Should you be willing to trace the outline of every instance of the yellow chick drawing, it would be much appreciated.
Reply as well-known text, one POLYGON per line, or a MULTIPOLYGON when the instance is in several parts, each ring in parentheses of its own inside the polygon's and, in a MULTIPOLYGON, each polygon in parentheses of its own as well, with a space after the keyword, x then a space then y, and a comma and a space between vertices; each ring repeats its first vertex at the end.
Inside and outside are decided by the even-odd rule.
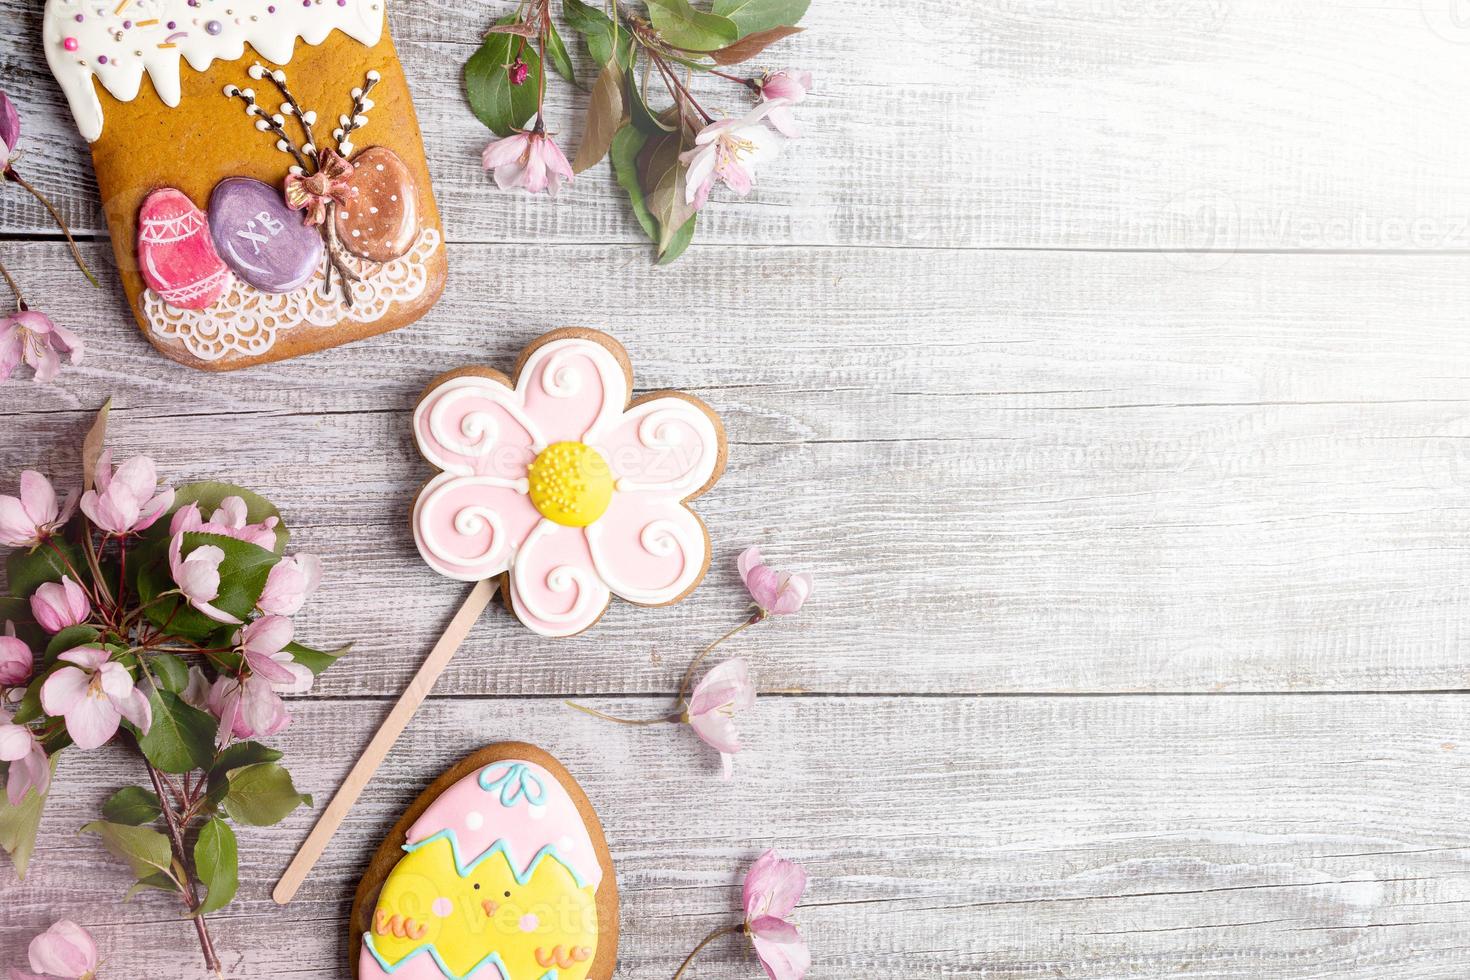
POLYGON ((512 760, 492 764, 461 780, 435 800, 408 832, 405 853, 385 879, 368 929, 363 935, 358 980, 587 980, 597 952, 599 936, 597 889, 603 871, 581 814, 557 779, 535 763, 512 760))

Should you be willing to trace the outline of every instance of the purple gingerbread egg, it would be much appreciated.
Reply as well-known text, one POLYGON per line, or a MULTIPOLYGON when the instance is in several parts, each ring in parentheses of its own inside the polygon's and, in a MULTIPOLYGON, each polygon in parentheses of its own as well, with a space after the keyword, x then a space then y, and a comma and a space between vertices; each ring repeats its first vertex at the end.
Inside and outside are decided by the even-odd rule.
POLYGON ((290 292, 306 283, 321 265, 324 247, 319 230, 303 224, 301 214, 290 210, 277 189, 261 181, 243 177, 229 177, 217 184, 210 197, 208 212, 211 236, 218 254, 243 281, 268 294, 290 292))

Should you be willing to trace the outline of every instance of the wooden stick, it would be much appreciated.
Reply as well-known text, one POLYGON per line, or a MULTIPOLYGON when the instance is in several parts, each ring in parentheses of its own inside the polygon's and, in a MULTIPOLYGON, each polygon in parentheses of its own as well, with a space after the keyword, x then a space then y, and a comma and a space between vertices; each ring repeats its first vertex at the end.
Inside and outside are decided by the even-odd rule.
POLYGON ((273 893, 274 901, 283 906, 291 901, 368 783, 444 670, 497 589, 496 579, 477 583, 429 654, 384 722, 360 757, 282 876, 273 893))

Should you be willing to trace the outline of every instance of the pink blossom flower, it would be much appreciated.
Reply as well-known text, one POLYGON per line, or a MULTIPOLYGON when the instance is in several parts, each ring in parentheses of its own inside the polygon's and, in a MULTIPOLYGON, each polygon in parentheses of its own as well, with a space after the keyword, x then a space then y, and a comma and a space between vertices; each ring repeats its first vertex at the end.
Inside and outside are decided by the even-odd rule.
POLYGON ((528 131, 492 141, 485 149, 482 160, 484 169, 494 172, 494 178, 499 188, 503 190, 520 187, 533 194, 543 192, 554 198, 557 194, 562 180, 571 180, 573 176, 572 168, 563 153, 551 137, 540 131, 528 131))
POLYGON ((309 669, 295 662, 291 654, 284 649, 292 640, 294 629, 289 619, 279 615, 269 615, 253 621, 237 634, 236 642, 251 673, 263 677, 282 693, 305 693, 312 685, 314 677, 309 669))
POLYGON ((135 457, 114 470, 111 465, 111 449, 105 451, 99 460, 96 475, 96 489, 88 491, 81 498, 80 507, 95 526, 114 535, 120 535, 147 530, 172 507, 175 494, 172 488, 159 489, 154 461, 147 457, 135 457))
POLYGON ((286 616, 292 615, 299 611, 307 598, 318 589, 322 575, 321 561, 313 555, 301 554, 278 562, 270 571, 263 591, 257 603, 262 612, 286 616))
POLYGON ((0 638, 0 686, 16 686, 25 684, 29 678, 34 665, 34 654, 26 643, 16 637, 13 623, 7 621, 4 636, 0 638))
POLYGON ((746 588, 761 612, 761 617, 791 615, 798 611, 810 595, 813 583, 811 577, 804 573, 794 574, 776 571, 765 565, 758 547, 751 547, 741 554, 738 560, 738 569, 746 588))
POLYGON ((242 620, 212 604, 218 598, 221 579, 219 568, 225 557, 223 550, 217 546, 206 545, 195 548, 186 558, 182 557, 182 546, 184 535, 182 531, 171 538, 169 553, 170 572, 180 591, 191 606, 211 619, 221 623, 238 624, 242 620))
POLYGON ((0 172, 9 171, 9 163, 15 159, 21 130, 19 115, 13 103, 4 92, 0 92, 0 172))
POLYGON ((756 168, 774 158, 779 150, 777 136, 761 122, 767 115, 787 105, 784 99, 772 99, 761 104, 743 117, 718 120, 705 126, 696 136, 694 148, 681 154, 679 158, 689 168, 686 177, 686 202, 697 210, 703 208, 715 183, 722 182, 741 197, 746 196, 752 188, 756 168))
POLYGON ((64 629, 85 622, 91 613, 91 605, 84 590, 68 576, 64 575, 60 582, 50 582, 40 585, 30 598, 30 606, 34 620, 49 633, 57 633, 64 629))
POLYGON ((93 939, 85 929, 70 920, 63 920, 54 924, 45 932, 35 937, 29 947, 28 956, 31 969, 39 973, 64 980, 88 980, 94 976, 98 966, 98 951, 93 939))
POLYGON ((806 942, 789 918, 804 893, 808 879, 807 871, 798 863, 780 858, 774 850, 768 850, 758 858, 747 873, 743 889, 743 902, 745 917, 745 933, 750 937, 756 953, 771 980, 800 980, 811 966, 811 956, 806 942))
POLYGON ((524 355, 514 384, 471 374, 440 381, 420 402, 412 418, 419 450, 441 471, 415 500, 413 526, 420 553, 432 568, 451 578, 474 582, 509 572, 509 601, 519 621, 541 636, 569 636, 587 629, 603 615, 613 595, 641 605, 664 605, 682 598, 699 582, 708 562, 708 536, 689 502, 713 484, 724 464, 718 419, 699 400, 676 392, 629 402, 632 386, 626 353, 608 337, 557 332, 546 337, 524 355), (549 493, 564 481, 578 486, 574 494, 549 493))
POLYGON ((181 699, 192 706, 204 710, 209 710, 209 698, 211 690, 211 684, 199 666, 194 665, 189 668, 188 675, 188 681, 185 688, 180 694, 181 699))
POLYGON ((813 86, 812 74, 808 71, 791 69, 767 73, 756 83, 763 101, 780 100, 784 103, 768 113, 767 120, 778 132, 789 138, 797 138, 801 136, 800 128, 796 125, 791 106, 802 102, 813 86))
POLYGON ((11 714, 0 709, 0 761, 9 762, 6 790, 7 798, 11 806, 18 806, 32 788, 40 795, 45 795, 49 787, 51 771, 45 752, 29 727, 13 723, 11 714))
POLYGON ((277 542, 276 529, 279 523, 279 518, 272 516, 257 524, 248 524, 248 509, 244 500, 236 495, 223 499, 208 521, 203 520, 198 503, 191 503, 176 512, 170 523, 170 536, 186 532, 206 533, 222 535, 251 543, 268 550, 274 550, 277 542))
POLYGON ((242 678, 219 677, 209 690, 208 709, 220 719, 219 741, 223 744, 231 737, 242 739, 268 737, 286 729, 292 719, 270 681, 256 675, 248 675, 242 678))
POLYGON ((64 717, 67 730, 78 747, 85 750, 97 748, 112 738, 124 717, 145 735, 152 724, 151 706, 142 692, 136 689, 131 674, 121 664, 109 661, 109 651, 91 647, 79 647, 61 654, 59 660, 76 665, 62 668, 48 677, 41 689, 41 704, 48 715, 64 717))
POLYGON ((81 340, 69 330, 61 326, 39 311, 24 310, 0 318, 0 381, 8 380, 22 362, 33 368, 35 381, 51 382, 60 371, 61 355, 69 355, 73 364, 80 362, 83 353, 81 340))
POLYGON ((71 493, 59 504, 52 484, 39 472, 28 470, 22 473, 20 480, 19 497, 0 495, 0 544, 16 548, 36 546, 55 533, 70 519, 77 505, 77 494, 71 493))
POLYGON ((755 703, 756 691, 745 660, 737 658, 722 663, 711 670, 695 687, 686 712, 686 719, 700 739, 722 753, 723 779, 730 780, 733 769, 733 756, 742 750, 734 719, 736 712, 751 709, 755 703))

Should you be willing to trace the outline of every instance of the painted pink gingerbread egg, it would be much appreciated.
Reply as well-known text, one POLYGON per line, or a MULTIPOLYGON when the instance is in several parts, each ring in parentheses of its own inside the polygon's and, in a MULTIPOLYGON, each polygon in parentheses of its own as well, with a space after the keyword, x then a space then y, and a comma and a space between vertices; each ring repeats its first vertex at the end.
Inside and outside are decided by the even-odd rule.
POLYGON ((145 200, 140 211, 138 237, 138 260, 144 280, 168 305, 180 309, 201 310, 207 308, 217 300, 228 284, 229 272, 214 248, 205 213, 178 189, 167 187, 153 191, 145 200))
POLYGON ((407 166, 393 151, 383 147, 370 147, 351 160, 355 171, 349 181, 351 201, 336 210, 336 229, 338 237, 353 254, 374 262, 387 262, 406 254, 414 244, 420 231, 416 188, 407 166))

